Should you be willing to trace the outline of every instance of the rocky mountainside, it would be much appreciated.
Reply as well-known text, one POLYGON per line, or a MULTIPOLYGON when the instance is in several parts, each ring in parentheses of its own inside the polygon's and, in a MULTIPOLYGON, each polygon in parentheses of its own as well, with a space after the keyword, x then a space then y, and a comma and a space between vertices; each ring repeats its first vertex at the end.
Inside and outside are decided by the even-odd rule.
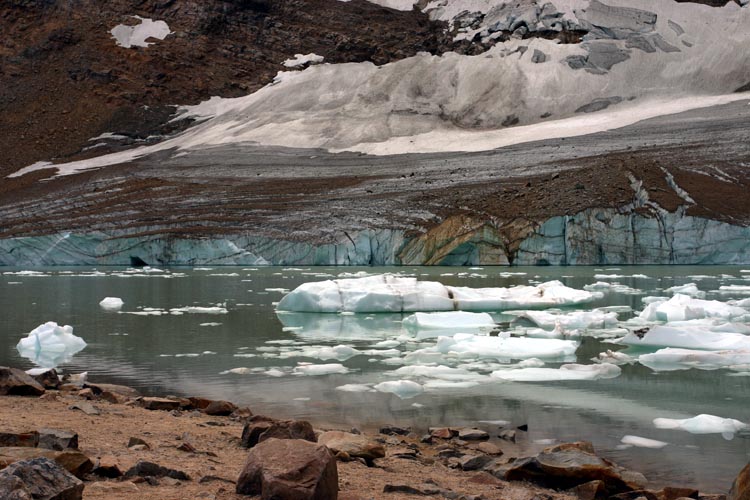
POLYGON ((750 9, 743 2, 614 0, 535 1, 449 0, 416 3, 412 10, 395 10, 362 0, 68 2, 16 0, 0 5, 0 24, 9 35, 0 49, 0 228, 0 264, 195 264, 199 263, 280 264, 423 264, 750 263, 745 241, 750 237, 748 105, 750 54, 743 50, 749 40, 750 9), (163 23, 164 33, 136 42, 138 30, 157 29, 163 23), (110 33, 116 26, 136 41, 129 47, 110 33))

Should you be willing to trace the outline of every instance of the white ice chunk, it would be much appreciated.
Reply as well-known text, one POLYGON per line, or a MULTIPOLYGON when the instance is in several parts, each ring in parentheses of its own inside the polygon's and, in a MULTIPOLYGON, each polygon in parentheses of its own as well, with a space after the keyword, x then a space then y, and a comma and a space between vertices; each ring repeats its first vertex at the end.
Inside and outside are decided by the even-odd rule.
POLYGON ((625 435, 621 440, 622 444, 638 447, 655 449, 659 449, 665 447, 670 443, 665 442, 637 436, 631 435, 625 435))
POLYGON ((534 324, 546 330, 554 330, 558 325, 564 329, 601 329, 613 327, 617 324, 617 314, 613 312, 604 312, 596 310, 591 311, 577 311, 561 314, 555 314, 544 311, 525 311, 517 317, 517 320, 526 319, 530 321, 534 324))
POLYGON ((718 301, 712 301, 693 298, 686 295, 677 294, 667 301, 661 302, 654 302, 648 305, 639 316, 642 319, 648 321, 662 321, 669 322, 705 318, 723 318, 727 319, 745 316, 749 313, 742 308, 734 306, 718 301))
POLYGON ((653 423, 656 428, 663 429, 674 429, 686 431, 693 434, 704 434, 721 433, 726 439, 731 439, 736 432, 746 429, 748 425, 740 421, 729 418, 724 418, 707 414, 702 414, 691 418, 680 420, 676 419, 660 418, 653 419, 653 423))
POLYGON ((693 368, 709 370, 738 367, 744 368, 750 365, 750 349, 719 351, 710 351, 675 348, 665 348, 653 353, 640 355, 638 359, 640 363, 655 371, 666 371, 683 370, 693 368))
POLYGON ((141 22, 135 26, 129 26, 121 24, 114 27, 110 32, 115 39, 118 45, 125 48, 140 47, 147 47, 155 42, 146 42, 150 38, 162 40, 171 33, 169 27, 165 21, 154 21, 148 18, 143 18, 139 16, 132 16, 141 22))
POLYGON ((577 342, 569 340, 508 337, 499 337, 479 336, 471 334, 457 334, 452 337, 439 337, 437 344, 434 348, 428 348, 421 350, 425 354, 438 352, 445 355, 451 353, 463 358, 492 358, 504 360, 511 359, 526 359, 530 358, 551 359, 564 359, 574 356, 578 346, 577 342))
POLYGON ((362 384, 344 384, 346 385, 337 386, 336 389, 337 390, 345 392, 374 392, 374 389, 368 385, 362 384))
POLYGON ((318 312, 385 312, 476 311, 505 310, 513 308, 538 308, 579 304, 592 301, 597 296, 589 292, 568 288, 558 281, 553 281, 534 286, 518 286, 510 288, 475 288, 446 286, 438 282, 419 281, 415 278, 386 274, 361 278, 322 281, 302 284, 282 299, 276 308, 281 311, 318 312))
POLYGON ((423 386, 415 382, 408 380, 399 380, 397 381, 388 381, 377 384, 373 388, 380 392, 392 393, 402 399, 407 399, 415 397, 424 392, 423 386))
POLYGON ((297 375, 317 375, 340 374, 344 374, 349 373, 349 369, 340 364, 333 363, 335 364, 302 364, 295 367, 293 373, 297 375))
POLYGON ((491 331, 496 325, 492 317, 487 313, 475 313, 460 311, 452 311, 448 312, 422 313, 416 313, 407 317, 403 320, 402 324, 407 330, 414 331, 444 332, 448 331, 466 333, 479 333, 491 331))
MULTIPOLYGON (((340 361, 345 361, 361 353, 360 351, 349 346, 343 345, 338 345, 333 347, 324 347, 309 349, 305 349, 299 354, 303 356, 324 360, 330 360, 334 359, 340 361)), ((298 353, 289 353, 293 355, 298 353)))
POLYGON ((539 382, 556 381, 579 380, 590 380, 614 378, 620 375, 621 370, 618 366, 608 363, 590 365, 570 364, 562 365, 559 369, 545 368, 525 368, 510 370, 501 370, 490 373, 492 377, 510 381, 525 382, 539 382))
POLYGON ((20 340, 17 345, 17 350, 21 356, 30 360, 37 365, 46 368, 53 368, 70 361, 74 355, 85 348, 87 344, 83 339, 73 334, 73 327, 68 325, 60 326, 54 322, 47 322, 30 332, 27 337, 20 340))
POLYGON ((285 67, 289 68, 293 68, 322 63, 324 61, 324 57, 313 53, 310 53, 305 55, 301 54, 295 54, 294 58, 287 59, 282 63, 285 67))
POLYGON ((187 307, 175 308, 170 309, 170 313, 174 314, 177 313, 202 314, 227 314, 228 312, 226 308, 217 306, 210 307, 192 306, 185 306, 187 307))
POLYGON ((113 297, 106 297, 98 303, 101 308, 107 311, 119 311, 122 307, 124 303, 121 298, 113 297))
POLYGON ((638 346, 654 346, 675 347, 689 349, 716 350, 735 350, 750 349, 750 337, 737 333, 715 332, 703 327, 684 327, 656 326, 650 329, 642 337, 632 331, 616 342, 623 344, 638 346))
POLYGON ((472 381, 484 379, 484 376, 464 369, 454 368, 447 366, 434 366, 414 365, 412 366, 404 366, 394 371, 393 374, 400 377, 416 377, 431 378, 452 381, 472 381))
POLYGON ((687 284, 678 286, 674 286, 666 289, 665 291, 675 294, 681 294, 686 295, 697 298, 704 298, 707 292, 699 290, 695 283, 689 283, 687 284))

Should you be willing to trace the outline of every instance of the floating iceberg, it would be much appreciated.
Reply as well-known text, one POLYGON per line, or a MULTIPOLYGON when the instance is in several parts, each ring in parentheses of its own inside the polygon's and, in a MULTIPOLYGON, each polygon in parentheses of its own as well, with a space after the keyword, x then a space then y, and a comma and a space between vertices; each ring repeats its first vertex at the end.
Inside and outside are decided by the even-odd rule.
POLYGON ((380 312, 481 311, 504 310, 514 308, 538 308, 579 304, 592 301, 598 296, 590 292, 568 288, 558 281, 553 281, 534 286, 518 286, 510 288, 475 288, 446 286, 438 282, 419 281, 415 278, 387 274, 360 278, 332 280, 302 284, 282 299, 276 308, 281 311, 318 312, 332 313, 345 311, 356 312, 380 312))
POLYGON ((663 418, 657 418, 653 420, 654 427, 661 429, 674 429, 686 431, 693 434, 704 434, 721 433, 725 439, 732 439, 735 433, 748 428, 748 425, 740 421, 734 419, 705 414, 701 414, 692 418, 682 420, 663 418))
POLYGON ((87 344, 82 338, 73 335, 73 327, 66 325, 61 327, 56 322, 47 322, 30 332, 27 337, 20 340, 17 345, 17 350, 21 356, 44 368, 53 368, 70 361, 74 355, 85 348, 87 344))
POLYGON ((486 376, 472 372, 468 370, 460 368, 454 368, 447 366, 435 366, 415 365, 413 366, 404 366, 394 371, 393 374, 402 377, 417 377, 437 379, 447 381, 476 381, 485 380, 486 376))
POLYGON ((655 449, 659 449, 665 447, 670 443, 665 442, 641 437, 632 435, 625 435, 621 440, 622 444, 638 447, 648 448, 655 449))
POLYGON ((723 318, 728 319, 746 316, 749 312, 744 309, 718 301, 711 301, 693 298, 682 294, 677 294, 667 301, 659 301, 650 303, 639 316, 644 321, 661 321, 668 322, 706 318, 723 318))
POLYGON ((692 368, 707 370, 712 370, 724 368, 739 368, 744 369, 750 366, 750 349, 719 351, 710 351, 674 348, 665 348, 656 352, 639 356, 638 361, 643 365, 655 371, 667 371, 684 370, 692 368))
POLYGON ((674 347, 689 349, 712 350, 720 351, 727 350, 743 350, 750 349, 750 337, 739 333, 723 332, 712 331, 704 327, 686 327, 654 326, 641 336, 633 331, 617 341, 617 343, 636 346, 651 346, 674 347))
POLYGON ((416 313, 405 318, 402 324, 407 330, 417 332, 438 332, 442 333, 449 332, 473 333, 490 332, 496 325, 492 317, 487 313, 475 313, 460 311, 451 311, 449 312, 421 313, 416 313))
POLYGON ((617 314, 613 312, 605 312, 594 310, 590 311, 578 311, 562 314, 555 314, 543 311, 525 311, 517 317, 517 320, 525 319, 542 328, 548 330, 552 330, 558 325, 564 329, 600 329, 611 328, 617 324, 617 314))
POLYGON ((340 364, 334 364, 300 364, 294 368, 293 374, 298 375, 317 375, 340 374, 344 374, 349 373, 349 369, 340 364))
POLYGON ((706 296, 706 292, 699 290, 695 283, 690 283, 678 286, 674 286, 666 289, 665 291, 675 294, 680 294, 702 299, 706 296))
POLYGON ((408 380, 399 380, 397 381, 389 381, 380 383, 374 386, 374 389, 380 392, 392 393, 402 399, 407 399, 415 397, 425 392, 423 386, 415 382, 408 380))
POLYGON ((430 359, 430 354, 442 357, 446 355, 455 356, 460 358, 495 359, 501 360, 538 358, 543 359, 565 359, 574 357, 579 343, 569 340, 508 337, 500 337, 481 336, 470 334, 457 334, 452 337, 439 337, 436 346, 415 351, 406 356, 407 362, 421 358, 425 362, 435 361, 430 359))
POLYGON ((99 304, 101 308, 107 311, 119 311, 122 307, 124 303, 121 298, 113 297, 105 297, 99 304))
POLYGON ((547 368, 525 368, 509 370, 501 370, 492 372, 491 377, 512 381, 523 382, 539 382, 558 381, 581 380, 590 380, 614 378, 621 374, 621 370, 618 366, 607 363, 589 365, 571 364, 562 365, 559 369, 547 368))

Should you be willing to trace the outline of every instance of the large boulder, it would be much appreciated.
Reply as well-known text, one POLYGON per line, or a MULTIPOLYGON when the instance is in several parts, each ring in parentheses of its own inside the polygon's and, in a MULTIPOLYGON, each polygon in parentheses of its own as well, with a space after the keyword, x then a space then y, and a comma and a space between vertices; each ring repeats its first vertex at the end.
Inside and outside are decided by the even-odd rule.
POLYGON ((338 478, 336 461, 332 453, 326 446, 299 439, 285 439, 269 438, 256 446, 251 450, 237 482, 236 493, 247 495, 260 495, 262 500, 338 500, 338 478))
POLYGON ((144 397, 141 401, 142 407, 148 410, 161 411, 170 411, 179 409, 181 405, 180 401, 171 399, 152 397, 144 397))
POLYGON ((3 495, 3 499, 23 500, 27 499, 44 500, 78 500, 82 499, 84 484, 54 461, 47 458, 40 457, 32 459, 20 461, 10 465, 0 472, 0 492, 6 487, 12 488, 8 496, 3 495))
POLYGON ((32 377, 23 371, 18 369, 6 367, 0 367, 0 395, 39 396, 45 392, 44 387, 32 377))
POLYGON ((286 439, 301 439, 313 442, 317 441, 315 433, 310 423, 302 420, 275 420, 261 415, 257 415, 250 418, 247 424, 244 426, 241 439, 241 445, 248 448, 251 448, 269 438, 286 439))
POLYGON ((29 432, 0 432, 0 447, 37 447, 39 442, 39 433, 35 431, 31 431, 29 432))
MULTIPOLYGON (((584 442, 577 443, 567 443, 547 448, 534 457, 521 458, 503 468, 502 473, 503 479, 510 480, 524 480, 546 487, 558 489, 568 489, 592 481, 601 480, 604 484, 608 494, 612 495, 623 492, 642 489, 647 481, 641 474, 624 469, 611 462, 596 455, 590 443, 584 442)), ((499 469, 492 472, 498 476, 499 469)))
POLYGON ((385 457, 385 448, 380 444, 360 434, 356 434, 340 431, 329 431, 321 434, 318 438, 318 443, 326 446, 335 454, 342 452, 346 453, 350 457, 364 459, 367 464, 371 466, 374 459, 385 457))
POLYGON ((79 451, 75 450, 71 450, 57 451, 39 448, 17 447, 2 447, 0 450, 0 469, 5 468, 16 462, 25 461, 40 458, 45 458, 56 462, 69 472, 77 477, 81 478, 86 474, 91 471, 93 467, 93 463, 86 455, 79 451))
POLYGON ((46 389, 58 389, 61 384, 60 378, 57 372, 54 368, 44 369, 46 368, 36 368, 25 371, 26 373, 36 380, 41 385, 46 389))
POLYGON ((728 494, 727 500, 750 500, 750 463, 748 463, 740 472, 734 482, 728 494))
POLYGON ((67 449, 78 449, 78 436, 75 432, 63 430, 43 428, 39 430, 39 439, 38 446, 41 448, 60 451, 67 449))

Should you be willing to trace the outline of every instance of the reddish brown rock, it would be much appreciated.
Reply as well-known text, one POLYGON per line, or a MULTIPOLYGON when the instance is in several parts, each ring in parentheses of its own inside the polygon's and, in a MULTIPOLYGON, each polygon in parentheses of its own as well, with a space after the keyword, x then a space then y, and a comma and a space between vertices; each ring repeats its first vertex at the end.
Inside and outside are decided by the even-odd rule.
POLYGON ((196 409, 202 410, 208 407, 213 401, 209 399, 198 397, 191 397, 187 399, 189 399, 193 407, 196 409))
POLYGON ((56 451, 39 448, 17 447, 5 447, 0 449, 0 468, 4 468, 16 462, 40 458, 44 458, 53 460, 63 467, 69 472, 77 477, 81 478, 93 469, 93 464, 89 458, 81 452, 76 450, 72 450, 56 451))
POLYGON ((54 461, 46 458, 36 458, 15 462, 0 472, 0 484, 8 484, 8 478, 15 477, 22 483, 22 487, 13 479, 14 496, 9 497, 3 494, 2 499, 11 498, 18 500, 27 498, 32 499, 77 500, 82 499, 84 484, 54 461), (28 491, 28 497, 24 497, 20 492, 24 490, 28 491))
POLYGON ((21 370, 7 367, 0 367, 0 395, 39 396, 45 392, 44 387, 32 377, 21 370))
POLYGON ((732 486, 727 497, 727 500, 750 500, 750 462, 739 473, 732 486))
POLYGON ((335 454, 342 452, 346 453, 350 457, 364 459, 367 464, 372 466, 374 459, 385 457, 385 448, 380 444, 360 434, 354 434, 341 431, 329 431, 321 434, 318 438, 318 443, 327 446, 335 454))
POLYGON ((123 474, 117 461, 113 456, 104 456, 97 459, 91 472, 97 476, 111 478, 117 478, 122 476, 123 474))
POLYGON ((46 389, 58 389, 61 383, 58 375, 55 369, 53 368, 42 371, 35 369, 27 371, 27 373, 46 389))
POLYGON ((453 437, 453 434, 450 428, 445 427, 441 428, 430 428, 429 431, 431 437, 436 438, 445 439, 449 439, 453 437))
POLYGON ((236 410, 237 410, 237 406, 232 403, 227 401, 220 400, 218 401, 211 401, 203 410, 207 415, 218 416, 227 416, 231 414, 236 410))
POLYGON ((241 445, 248 448, 251 448, 263 441, 270 438, 285 439, 301 439, 313 442, 317 441, 315 433, 310 423, 306 421, 298 420, 274 420, 261 415, 257 415, 250 418, 248 422, 243 429, 241 440, 241 445))
POLYGON ((34 447, 38 446, 39 440, 39 434, 35 430, 30 432, 0 432, 0 447, 34 447))
POLYGON ((657 494, 661 500, 676 500, 679 498, 689 498, 698 499, 699 495, 699 491, 695 489, 691 488, 671 487, 666 487, 657 493, 657 494))
POLYGON ((580 500, 593 500, 604 497, 606 494, 606 488, 604 482, 600 480, 596 480, 581 484, 572 489, 571 492, 580 500))
POLYGON ((250 452, 237 482, 236 493, 248 495, 260 495, 262 500, 338 500, 338 477, 335 457, 326 446, 299 439, 282 439, 270 438, 255 446, 250 452))
POLYGON ((144 397, 141 401, 142 407, 148 410, 163 411, 168 411, 175 410, 180 408, 180 401, 169 399, 153 397, 144 397))
POLYGON ((101 396, 105 393, 115 394, 129 398, 135 398, 140 396, 140 393, 135 389, 127 386, 112 384, 86 383, 84 387, 92 390, 95 395, 101 396))
POLYGON ((38 446, 41 448, 60 451, 67 449, 78 449, 78 436, 75 432, 55 429, 40 429, 39 434, 38 446))

